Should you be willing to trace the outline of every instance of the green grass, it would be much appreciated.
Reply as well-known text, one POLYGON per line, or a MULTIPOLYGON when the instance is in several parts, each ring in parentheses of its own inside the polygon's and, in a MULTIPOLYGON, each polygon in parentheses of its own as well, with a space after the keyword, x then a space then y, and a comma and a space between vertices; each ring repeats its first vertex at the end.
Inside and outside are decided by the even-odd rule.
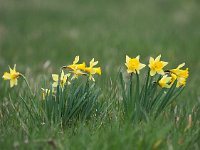
POLYGON ((33 89, 37 91, 37 100, 40 100, 40 89, 50 78, 52 73, 57 73, 61 66, 71 63, 73 59, 76 55, 80 55, 81 60, 89 60, 94 57, 99 63, 103 70, 103 74, 97 80, 97 86, 101 87, 102 93, 99 100, 105 102, 103 108, 108 110, 103 118, 99 117, 86 122, 77 122, 76 125, 62 128, 58 125, 46 125, 35 126, 23 117, 28 115, 27 114, 18 93, 28 96, 25 83, 20 80, 19 85, 13 89, 9 89, 8 84, 1 79, 0 84, 0 149, 52 149, 56 148, 61 149, 152 149, 158 141, 162 141, 156 149, 200 149, 200 119, 200 109, 199 111, 200 101, 199 97, 200 85, 199 71, 200 65, 199 55, 200 23, 200 3, 196 0, 186 1, 188 0, 157 0, 153 1, 137 0, 133 1, 129 0, 122 1, 118 0, 103 1, 85 0, 79 0, 75 1, 71 0, 64 1, 44 0, 22 0, 18 1, 12 0, 0 0, 0 72, 1 74, 8 69, 8 65, 13 66, 16 62, 18 71, 26 74, 33 89), (126 54, 133 56, 141 55, 141 62, 147 62, 150 56, 155 56, 162 54, 163 59, 169 62, 168 68, 172 68, 185 61, 189 68, 190 74, 186 87, 181 96, 176 99, 176 102, 169 106, 156 121, 144 122, 131 124, 123 120, 120 114, 119 107, 117 98, 110 97, 111 90, 110 81, 110 77, 114 85, 120 67, 124 65, 126 54), (192 114, 193 122, 192 127, 187 130, 188 118, 189 114, 192 114), (23 105, 23 112, 21 117, 13 110, 12 103, 19 111, 23 105), (176 115, 180 117, 180 121, 177 125, 174 120, 176 115), (177 113, 174 112, 175 106, 177 113))

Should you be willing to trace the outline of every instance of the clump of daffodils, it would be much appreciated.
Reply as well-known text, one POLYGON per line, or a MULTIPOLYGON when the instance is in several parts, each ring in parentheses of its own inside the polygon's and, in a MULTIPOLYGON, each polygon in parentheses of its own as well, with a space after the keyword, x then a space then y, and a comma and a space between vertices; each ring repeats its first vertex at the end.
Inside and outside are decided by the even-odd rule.
POLYGON ((130 75, 127 83, 125 81, 121 72, 120 81, 122 89, 122 94, 124 106, 125 114, 132 118, 143 119, 140 117, 146 117, 147 114, 152 113, 157 117, 160 112, 178 96, 183 89, 186 84, 186 81, 189 76, 188 68, 184 69, 185 63, 180 64, 177 68, 173 69, 166 69, 168 62, 161 60, 161 54, 155 58, 150 57, 149 64, 146 65, 140 62, 140 56, 135 57, 131 58, 128 56, 126 56, 126 62, 125 64, 127 72, 130 75), (141 79, 140 81, 140 73, 147 65, 148 67, 147 72, 145 80, 142 80, 144 83, 140 85, 141 79), (134 74, 136 78, 134 83, 134 74))
MULTIPOLYGON (((186 85, 189 74, 189 69, 184 67, 185 63, 180 64, 177 68, 171 69, 166 69, 168 63, 161 58, 161 54, 154 58, 150 57, 148 65, 143 63, 142 62, 139 55, 135 57, 126 56, 126 63, 125 61, 126 72, 128 75, 128 80, 125 80, 122 71, 120 75, 120 80, 121 90, 124 107, 124 114, 130 119, 134 121, 139 121, 145 118, 146 120, 149 116, 153 116, 156 118, 162 111, 166 107, 174 101, 176 97, 180 94, 186 85), (147 69, 145 78, 141 80, 141 73, 146 67, 147 69)), ((101 67, 98 66, 98 62, 93 57, 88 63, 84 61, 81 63, 79 56, 76 56, 71 64, 61 67, 60 73, 56 74, 52 74, 52 81, 49 88, 41 88, 42 92, 42 98, 45 104, 44 106, 44 110, 47 114, 46 118, 52 118, 52 112, 54 112, 54 120, 58 114, 63 119, 64 117, 66 122, 73 118, 72 116, 79 117, 81 116, 85 119, 88 114, 88 112, 92 112, 93 108, 90 109, 90 111, 86 110, 91 106, 95 106, 94 104, 98 96, 99 91, 93 87, 90 83, 95 84, 95 75, 102 75, 101 67), (87 81, 82 84, 76 86, 76 79, 87 81), (67 104, 70 107, 66 107, 67 104)), ((30 91, 30 92, 34 99, 35 97, 25 76, 21 73, 16 70, 16 65, 14 65, 13 69, 9 67, 9 72, 5 72, 2 77, 5 81, 6 80, 10 81, 10 86, 11 88, 18 85, 18 79, 21 78, 25 81, 30 91)), ((38 113, 37 109, 35 113, 38 113)), ((24 101, 25 105, 27 103, 24 101)))
MULTIPOLYGON (((90 61, 88 67, 85 62, 79 63, 79 56, 75 56, 73 63, 62 67, 60 75, 58 74, 52 74, 52 81, 53 79, 52 88, 52 94, 55 94, 56 92, 56 88, 59 87, 63 90, 64 90, 65 86, 70 85, 73 80, 77 79, 82 76, 88 77, 89 80, 95 81, 94 76, 95 74, 100 75, 101 75, 101 68, 99 67, 95 67, 98 63, 98 61, 94 61, 94 58, 90 61)), ((42 95, 43 99, 50 94, 50 91, 51 90, 42 88, 42 95)))
MULTIPOLYGON (((158 82, 158 85, 163 88, 170 88, 173 84, 176 80, 177 81, 176 88, 181 87, 186 85, 186 79, 188 78, 189 74, 188 68, 184 69, 180 69, 183 68, 185 65, 185 63, 180 64, 176 69, 166 70, 164 70, 164 67, 169 63, 167 62, 159 60, 161 59, 161 54, 154 59, 153 57, 150 57, 148 66, 150 71, 149 74, 152 77, 160 74, 161 78, 158 82)), ((138 56, 134 58, 130 58, 129 56, 126 56, 126 62, 125 64, 127 68, 127 73, 130 74, 134 73, 135 74, 139 74, 141 69, 143 69, 146 65, 139 62, 140 57, 138 56)))

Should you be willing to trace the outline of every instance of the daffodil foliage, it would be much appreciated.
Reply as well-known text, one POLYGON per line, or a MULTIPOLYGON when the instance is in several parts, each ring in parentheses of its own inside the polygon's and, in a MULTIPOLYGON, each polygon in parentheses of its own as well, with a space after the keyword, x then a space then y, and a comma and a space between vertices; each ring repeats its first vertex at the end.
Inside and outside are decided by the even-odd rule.
POLYGON ((181 93, 184 88, 186 84, 186 80, 189 76, 188 69, 181 69, 186 63, 181 64, 175 69, 165 70, 164 67, 169 63, 161 60, 161 55, 157 56, 159 57, 155 58, 150 57, 145 79, 141 79, 140 76, 141 70, 147 65, 140 63, 139 56, 135 58, 131 58, 128 56, 126 56, 126 63, 125 63, 127 70, 128 78, 123 71, 120 74, 120 79, 121 91, 123 100, 124 112, 125 116, 133 121, 139 121, 143 119, 148 120, 153 117, 153 118, 157 118, 161 112, 165 109, 165 107, 174 101, 177 96, 181 93))

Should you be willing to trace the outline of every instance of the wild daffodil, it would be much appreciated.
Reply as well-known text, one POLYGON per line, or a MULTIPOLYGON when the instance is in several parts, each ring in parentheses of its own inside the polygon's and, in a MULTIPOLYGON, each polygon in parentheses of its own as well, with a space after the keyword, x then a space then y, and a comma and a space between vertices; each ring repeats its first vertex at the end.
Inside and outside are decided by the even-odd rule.
POLYGON ((126 63, 125 64, 127 68, 127 72, 130 74, 131 73, 136 73, 136 71, 139 75, 140 70, 144 68, 146 65, 139 62, 141 61, 139 61, 140 57, 139 55, 135 58, 130 58, 130 57, 126 55, 126 63))
POLYGON ((164 75, 164 70, 163 69, 168 63, 169 62, 165 62, 160 60, 161 56, 160 54, 156 59, 155 59, 151 57, 150 56, 149 65, 148 65, 150 69, 150 75, 153 76, 157 73, 161 75, 164 75))
POLYGON ((66 68, 70 69, 70 71, 73 75, 71 79, 72 80, 77 79, 75 78, 79 78, 77 77, 86 74, 83 72, 85 68, 85 62, 78 64, 79 60, 79 56, 76 56, 72 64, 67 66, 66 66, 61 67, 66 69, 66 68))
MULTIPOLYGON (((63 69, 60 76, 60 81, 59 79, 59 75, 57 74, 52 74, 52 78, 54 82, 52 86, 55 87, 57 87, 59 82, 60 82, 61 89, 62 88, 64 88, 64 86, 66 83, 70 75, 71 74, 64 74, 64 73, 63 69)), ((68 83, 69 84, 70 84, 69 80, 68 83)))
POLYGON ((10 73, 6 72, 4 74, 2 77, 4 80, 10 80, 10 85, 11 89, 12 87, 17 85, 18 81, 19 80, 17 80, 20 75, 20 73, 16 71, 16 66, 15 64, 13 69, 10 68, 10 65, 9 67, 10 73))
POLYGON ((79 56, 76 56, 73 62, 74 63, 65 67, 66 68, 73 70, 84 70, 85 68, 85 62, 78 64, 79 60, 79 56))
POLYGON ((185 63, 183 63, 179 65, 176 69, 172 69, 170 70, 171 74, 171 76, 176 76, 177 82, 177 87, 185 86, 186 84, 186 80, 189 76, 189 73, 188 68, 184 69, 180 69, 185 66, 185 63))
POLYGON ((171 72, 176 75, 176 76, 182 78, 186 78, 184 79, 188 78, 189 74, 188 68, 184 69, 186 70, 182 69, 181 68, 185 66, 185 63, 183 63, 181 64, 175 69, 171 69, 170 72, 171 72))
POLYGON ((85 67, 84 71, 88 73, 89 75, 89 79, 95 81, 94 77, 92 76, 95 74, 101 75, 101 68, 99 67, 93 67, 96 66, 98 63, 98 61, 94 61, 94 57, 90 62, 90 66, 89 67, 85 67))
POLYGON ((170 88, 171 87, 170 82, 171 84, 172 77, 167 77, 169 76, 165 75, 159 80, 159 83, 160 87, 165 88, 170 88))

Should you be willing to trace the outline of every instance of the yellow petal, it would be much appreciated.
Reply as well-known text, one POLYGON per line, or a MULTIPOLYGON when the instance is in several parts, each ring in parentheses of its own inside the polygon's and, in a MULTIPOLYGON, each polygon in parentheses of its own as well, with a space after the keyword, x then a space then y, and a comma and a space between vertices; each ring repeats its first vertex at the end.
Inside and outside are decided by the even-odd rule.
POLYGON ((58 77, 60 77, 56 74, 52 74, 52 79, 57 82, 59 80, 58 77))
POLYGON ((98 61, 95 62, 94 59, 94 57, 90 62, 90 67, 93 67, 98 64, 98 61))
POLYGON ((14 85, 17 85, 17 79, 12 79, 14 80, 10 80, 10 85, 11 89, 14 85))
MULTIPOLYGON (((150 57, 149 61, 149 65, 150 64, 154 63, 154 58, 150 57)), ((150 65, 149 66, 150 68, 150 65)))
POLYGON ((126 57, 126 63, 129 62, 130 58, 127 54, 126 57))
POLYGON ((64 76, 64 71, 62 70, 60 78, 60 80, 63 80, 64 76))
POLYGON ((140 70, 146 66, 145 64, 140 63, 139 67, 139 71, 140 70))
POLYGON ((179 69, 185 66, 185 63, 180 64, 177 68, 178 69, 179 69))
POLYGON ((53 82, 52 87, 57 87, 58 86, 58 82, 53 82))
POLYGON ((139 54, 136 58, 138 61, 140 59, 140 55, 139 54))
POLYGON ((161 61, 161 62, 163 65, 163 67, 167 65, 169 63, 167 62, 161 61))
POLYGON ((156 72, 155 70, 151 70, 150 73, 151 76, 153 76, 157 73, 156 72))
POLYGON ((163 75, 165 74, 163 70, 161 70, 157 71, 158 74, 163 75))
POLYGON ((160 61, 161 55, 161 54, 158 56, 157 57, 155 60, 156 61, 160 61))
POLYGON ((76 56, 73 62, 73 64, 74 64, 78 63, 79 59, 79 56, 76 56))
POLYGON ((63 80, 63 82, 67 82, 66 81, 68 77, 67 75, 64 75, 63 80))
POLYGON ((2 77, 4 80, 10 80, 11 78, 11 74, 7 72, 6 71, 2 77))
POLYGON ((128 75, 129 74, 135 72, 131 70, 127 70, 128 75))

